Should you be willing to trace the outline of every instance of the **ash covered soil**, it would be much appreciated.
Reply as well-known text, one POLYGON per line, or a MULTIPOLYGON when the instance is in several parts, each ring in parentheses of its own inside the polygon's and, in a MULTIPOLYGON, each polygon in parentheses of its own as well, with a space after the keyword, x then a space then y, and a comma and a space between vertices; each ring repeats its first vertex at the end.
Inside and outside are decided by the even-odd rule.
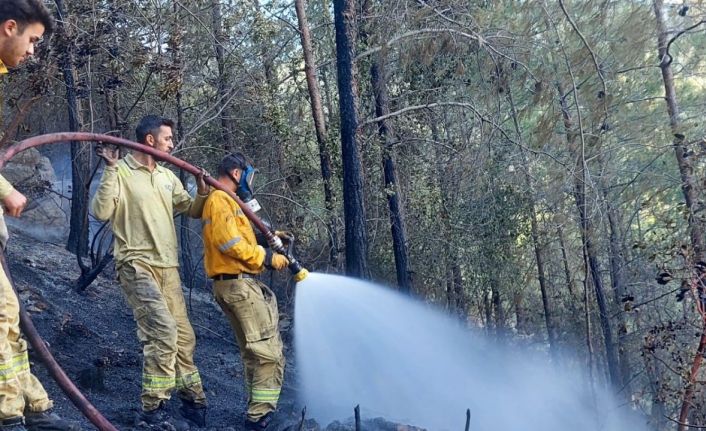
MULTIPOLYGON (((112 270, 107 270, 83 293, 79 293, 72 287, 79 274, 76 258, 61 246, 35 240, 13 231, 7 252, 7 259, 20 298, 56 359, 89 400, 120 430, 135 429, 135 415, 140 411, 139 401, 141 378, 141 346, 137 338, 132 313, 125 300, 112 270)), ((243 429, 246 398, 243 386, 242 368, 237 346, 227 321, 212 296, 209 288, 204 286, 192 289, 189 315, 197 337, 196 359, 209 402, 208 430, 243 429)), ((301 408, 295 405, 294 372, 289 317, 282 313, 281 320, 287 366, 282 396, 278 413, 284 423, 290 424, 300 418, 301 408)), ((85 429, 95 429, 77 410, 47 373, 41 362, 29 349, 32 371, 42 382, 55 403, 55 411, 65 417, 80 421, 85 429)), ((175 395, 169 403, 169 408, 176 417, 180 402, 175 395)), ((189 291, 185 288, 187 307, 189 303, 189 291)), ((280 302, 283 295, 276 289, 280 302)))
MULTIPOLYGON (((81 294, 73 287, 79 273, 76 257, 60 245, 39 241, 17 232, 12 232, 6 253, 11 273, 20 298, 57 361, 93 405, 120 430, 145 430, 144 426, 136 426, 136 417, 140 410, 142 350, 136 335, 132 313, 124 298, 111 265, 81 294)), ((246 405, 241 362, 238 348, 226 319, 213 298, 210 289, 202 284, 190 291, 184 288, 190 319, 197 336, 195 360, 200 372, 209 403, 206 430, 243 430, 246 405)), ((283 390, 275 420, 268 429, 275 431, 293 430, 314 431, 354 431, 355 425, 352 417, 323 426, 310 418, 300 425, 302 407, 298 401, 295 386, 296 372, 292 344, 292 293, 284 275, 273 283, 265 274, 265 282, 272 285, 280 303, 280 328, 285 345, 286 366, 283 390)), ((30 347, 29 353, 32 371, 41 381, 55 404, 54 410, 62 416, 80 422, 85 430, 96 429, 72 404, 49 375, 30 347)), ((425 431, 420 428, 391 422, 382 418, 363 418, 361 428, 370 431, 425 431)), ((174 416, 178 417, 179 400, 174 395, 167 406, 174 416)))

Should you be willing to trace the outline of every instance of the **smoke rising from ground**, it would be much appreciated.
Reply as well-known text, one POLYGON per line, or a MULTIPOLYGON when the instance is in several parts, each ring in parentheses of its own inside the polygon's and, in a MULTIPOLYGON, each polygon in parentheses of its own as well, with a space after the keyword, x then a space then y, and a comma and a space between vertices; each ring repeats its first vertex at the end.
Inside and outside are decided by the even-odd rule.
POLYGON ((302 397, 310 415, 323 422, 351 417, 354 405, 360 404, 364 417, 383 416, 387 419, 435 430, 463 430, 466 409, 471 408, 471 430, 556 431, 616 431, 645 429, 608 392, 597 389, 596 407, 585 379, 577 374, 559 370, 546 356, 501 346, 463 328, 451 319, 423 304, 371 283, 339 276, 312 274, 297 289, 295 320, 295 344, 302 397))

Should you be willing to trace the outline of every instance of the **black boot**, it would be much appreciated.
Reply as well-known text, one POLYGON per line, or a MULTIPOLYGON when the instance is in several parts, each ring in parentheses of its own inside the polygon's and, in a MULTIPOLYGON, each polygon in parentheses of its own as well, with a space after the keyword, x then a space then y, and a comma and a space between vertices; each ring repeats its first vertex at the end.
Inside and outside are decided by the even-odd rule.
POLYGON ((27 431, 24 425, 24 417, 14 417, 12 418, 8 418, 0 421, 0 431, 27 431))
POLYGON ((274 413, 270 412, 256 421, 252 421, 246 418, 245 425, 245 429, 248 431, 265 431, 272 421, 274 413))
POLYGON ((143 422, 152 427, 158 428, 163 425, 169 425, 177 431, 188 431, 190 428, 187 422, 172 417, 166 410, 164 403, 161 403, 159 407, 153 410, 142 412, 139 417, 139 421, 143 422))
POLYGON ((202 428, 206 427, 206 420, 207 406, 203 404, 199 404, 187 399, 182 399, 182 405, 179 410, 180 413, 183 418, 192 423, 198 427, 202 428))
POLYGON ((81 429, 79 423, 61 418, 60 416, 48 410, 41 412, 35 412, 25 411, 25 426, 28 431, 80 431, 81 429))

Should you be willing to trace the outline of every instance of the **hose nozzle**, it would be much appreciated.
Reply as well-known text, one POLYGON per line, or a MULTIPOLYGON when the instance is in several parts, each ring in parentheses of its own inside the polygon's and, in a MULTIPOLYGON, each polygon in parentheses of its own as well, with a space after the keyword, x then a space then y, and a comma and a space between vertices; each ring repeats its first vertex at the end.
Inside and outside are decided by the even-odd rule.
POLYGON ((301 282, 308 277, 309 271, 305 268, 296 260, 292 260, 289 266, 289 270, 290 270, 293 276, 293 280, 297 283, 301 282))

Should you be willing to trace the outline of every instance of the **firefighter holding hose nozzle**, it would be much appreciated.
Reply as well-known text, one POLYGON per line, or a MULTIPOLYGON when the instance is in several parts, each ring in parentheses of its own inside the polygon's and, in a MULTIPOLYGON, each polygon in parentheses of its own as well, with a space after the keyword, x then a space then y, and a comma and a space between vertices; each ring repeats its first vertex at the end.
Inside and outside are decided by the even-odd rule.
MULTIPOLYGON (((207 275, 214 280, 213 293, 231 325, 238 343, 243 363, 248 403, 245 430, 265 430, 271 422, 278 402, 283 381, 285 359, 283 353, 283 345, 278 328, 279 315, 276 297, 271 289, 257 278, 265 268, 276 270, 286 269, 290 263, 287 257, 259 244, 254 229, 234 199, 223 191, 213 190, 205 203, 202 217, 204 246, 204 262, 207 275)), ((261 208, 253 196, 252 183, 255 170, 241 153, 227 155, 221 162, 218 169, 218 181, 237 194, 239 198, 255 212, 261 208)), ((290 238, 287 233, 276 232, 272 245, 281 250, 281 240, 290 238)))

